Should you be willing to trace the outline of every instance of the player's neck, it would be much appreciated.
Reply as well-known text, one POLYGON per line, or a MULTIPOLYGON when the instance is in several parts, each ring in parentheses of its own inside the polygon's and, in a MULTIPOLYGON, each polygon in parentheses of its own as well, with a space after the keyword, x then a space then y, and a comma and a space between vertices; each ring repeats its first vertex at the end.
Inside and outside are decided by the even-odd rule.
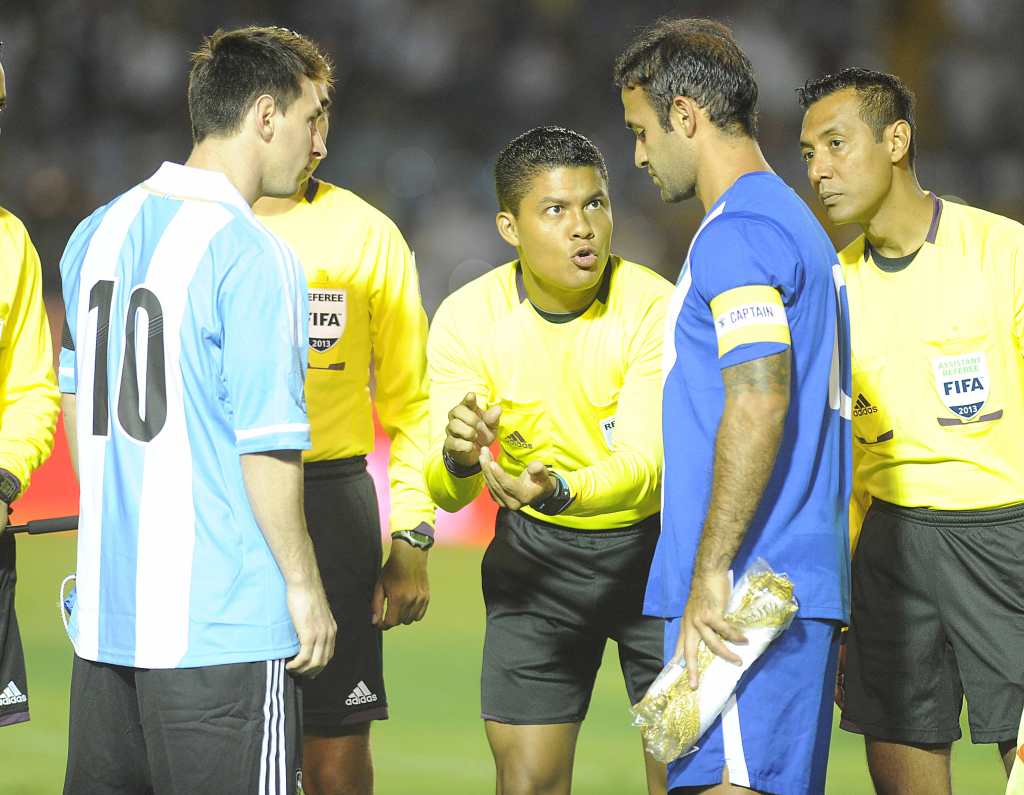
POLYGON ((572 291, 561 289, 537 279, 528 267, 522 266, 523 282, 527 296, 531 303, 542 311, 554 314, 567 314, 581 312, 586 309, 592 304, 600 290, 603 279, 599 279, 593 287, 580 291, 572 291))
POLYGON ((715 136, 704 145, 708 148, 705 155, 699 158, 696 185, 696 193, 706 213, 718 200, 740 177, 752 172, 773 172, 772 168, 765 158, 756 140, 744 135, 735 136, 716 131, 715 136))
POLYGON ((185 164, 187 166, 222 173, 241 195, 251 207, 260 194, 259 176, 254 171, 249 160, 241 154, 233 143, 222 139, 208 138, 195 146, 185 164))
POLYGON ((253 205, 253 210, 257 215, 268 216, 273 216, 282 214, 287 212, 293 208, 302 200, 307 188, 307 182, 303 182, 300 186, 298 191, 292 196, 288 197, 273 197, 265 196, 258 199, 253 205))
POLYGON ((895 258, 914 253, 924 244, 932 221, 934 206, 931 196, 920 187, 914 174, 911 170, 894 178, 890 189, 868 222, 862 225, 867 239, 873 249, 883 256, 895 258))

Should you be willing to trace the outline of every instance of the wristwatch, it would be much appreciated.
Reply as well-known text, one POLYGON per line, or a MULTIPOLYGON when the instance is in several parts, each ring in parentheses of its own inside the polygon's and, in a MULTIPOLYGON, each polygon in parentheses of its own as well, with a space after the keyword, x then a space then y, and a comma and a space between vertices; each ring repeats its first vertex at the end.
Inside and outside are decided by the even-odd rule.
POLYGON ((433 535, 427 532, 422 532, 420 528, 429 528, 424 524, 420 524, 417 529, 397 531, 391 534, 392 540, 402 540, 417 549, 424 550, 428 550, 434 545, 434 539, 433 535))
POLYGON ((442 450, 442 456, 443 462, 448 472, 456 478, 464 478, 471 477, 480 473, 482 468, 478 462, 470 466, 465 466, 457 463, 451 455, 448 450, 442 450))
POLYGON ((547 497, 530 504, 532 508, 540 513, 551 516, 559 514, 568 508, 575 498, 570 492, 568 484, 560 474, 549 469, 549 473, 555 481, 554 491, 547 497))
POLYGON ((21 491, 21 486, 20 481, 16 476, 4 469, 0 469, 0 500, 10 505, 18 496, 21 491))

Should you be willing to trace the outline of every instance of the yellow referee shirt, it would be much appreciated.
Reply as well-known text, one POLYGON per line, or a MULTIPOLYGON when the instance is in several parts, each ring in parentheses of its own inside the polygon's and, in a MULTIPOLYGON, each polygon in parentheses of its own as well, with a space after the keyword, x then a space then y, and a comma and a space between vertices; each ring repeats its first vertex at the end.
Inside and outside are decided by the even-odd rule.
POLYGON ((523 512, 547 522, 578 529, 611 529, 630 525, 659 511, 662 451, 661 432, 661 356, 665 308, 672 284, 645 267, 612 256, 599 296, 583 314, 563 324, 544 319, 526 297, 518 262, 510 262, 478 278, 447 298, 434 316, 428 345, 431 443, 425 471, 430 492, 440 507, 453 512, 468 504, 483 488, 482 474, 456 479, 441 460, 448 412, 472 390, 487 404, 501 403, 499 462, 516 476, 534 459, 563 474, 575 499, 565 512, 551 517, 524 507, 523 512))
POLYGON ((853 384, 854 483, 855 506, 851 529, 859 530, 860 520, 871 496, 902 506, 954 510, 992 508, 1024 501, 1024 248, 1024 226, 1001 216, 934 198, 935 210, 927 240, 906 268, 892 273, 880 269, 862 235, 841 252, 851 317, 853 384))
POLYGON ((51 338, 41 291, 41 271, 39 258, 24 226, 15 216, 0 207, 0 264, 3 276, 0 282, 0 467, 17 477, 23 490, 29 486, 31 472, 44 462, 52 450, 53 436, 59 410, 59 395, 54 377, 51 338))
POLYGON ((427 422, 428 403, 425 352, 428 320, 422 307, 414 257, 393 221, 352 192, 311 177, 303 200, 285 213, 259 216, 262 223, 290 244, 304 266, 309 288, 309 367, 305 386, 313 447, 303 455, 306 461, 330 460, 368 454, 373 449, 374 435, 370 386, 371 357, 375 374, 374 399, 380 421, 391 440, 389 468, 390 486, 390 530, 413 529, 421 523, 434 524, 435 510, 423 480, 423 462, 428 433, 427 422))

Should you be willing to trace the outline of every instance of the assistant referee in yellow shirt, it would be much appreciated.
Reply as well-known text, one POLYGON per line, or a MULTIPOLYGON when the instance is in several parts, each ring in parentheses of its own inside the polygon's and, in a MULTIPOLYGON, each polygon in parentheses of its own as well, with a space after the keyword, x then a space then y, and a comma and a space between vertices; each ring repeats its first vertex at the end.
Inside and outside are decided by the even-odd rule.
MULTIPOLYGON (((305 511, 324 585, 342 637, 339 652, 317 678, 304 684, 304 788, 309 795, 368 795, 374 787, 369 736, 371 721, 388 718, 383 671, 381 630, 422 619, 429 601, 427 558, 432 543, 435 508, 426 490, 422 469, 427 440, 426 316, 421 303, 415 260, 398 227, 385 215, 348 190, 312 177, 314 161, 298 194, 288 199, 260 199, 253 207, 261 222, 291 245, 305 269, 309 292, 309 364, 305 387, 313 447, 305 453, 305 511), (391 548, 382 570, 381 530, 374 484, 366 469, 366 457, 374 445, 373 405, 391 441, 389 468, 391 548), (375 378, 371 402, 371 365, 375 378)), ((316 86, 323 107, 330 108, 330 85, 316 86)), ((329 116, 325 113, 318 124, 326 142, 329 116)))
MULTIPOLYGON (((517 258, 453 293, 436 312, 429 339, 431 445, 425 471, 430 492, 441 508, 457 512, 487 486, 499 506, 494 538, 483 558, 482 573, 487 619, 482 678, 482 711, 502 793, 569 793, 574 749, 607 638, 616 640, 629 698, 638 701, 661 668, 663 622, 640 614, 648 570, 659 532, 661 356, 665 304, 672 286, 653 271, 610 254, 612 219, 604 159, 589 139, 564 128, 548 127, 527 131, 505 147, 495 165, 499 235, 517 250, 517 258), (501 447, 497 462, 486 448, 496 440, 501 447)), ((648 760, 648 784, 652 792, 664 792, 664 768, 648 760)))
POLYGON ((1024 328, 1024 227, 1015 221, 971 207, 944 201, 920 188, 915 172, 915 129, 912 93, 896 76, 862 69, 849 69, 808 83, 799 93, 805 112, 800 142, 810 181, 834 224, 856 223, 865 232, 840 253, 850 307, 853 369, 854 531, 861 530, 853 561, 852 615, 845 661, 844 727, 865 734, 870 772, 879 793, 938 795, 950 792, 950 744, 960 737, 959 717, 966 694, 973 742, 997 744, 1009 770, 1024 698, 1024 328), (860 528, 858 516, 870 504, 860 528))
MULTIPOLYGON (((24 226, 14 215, 0 207, 0 388, 0 727, 29 720, 29 707, 25 663, 15 611, 16 558, 14 536, 5 532, 8 523, 10 504, 27 489, 32 471, 42 464, 50 454, 59 408, 59 396, 54 376, 50 333, 41 290, 41 270, 39 258, 24 226)), ((7 99, 4 69, 0 64, 0 112, 5 108, 7 99)))

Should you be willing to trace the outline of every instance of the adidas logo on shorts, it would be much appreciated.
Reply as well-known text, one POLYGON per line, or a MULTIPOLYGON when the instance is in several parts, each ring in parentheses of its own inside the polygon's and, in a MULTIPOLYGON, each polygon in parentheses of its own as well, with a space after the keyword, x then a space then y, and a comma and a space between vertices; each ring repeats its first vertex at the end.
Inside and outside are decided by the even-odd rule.
POLYGON ((370 691, 364 681, 360 681, 357 685, 345 700, 345 704, 350 706, 375 702, 378 700, 378 696, 370 691))
POLYGON ((878 409, 869 402, 862 393, 859 393, 852 412, 853 416, 861 416, 869 414, 877 413, 878 409))
POLYGON ((0 707, 14 705, 28 702, 27 696, 23 694, 12 680, 0 695, 0 707))
POLYGON ((511 447, 526 449, 532 449, 533 445, 527 442, 523 436, 517 431, 513 431, 504 437, 503 441, 511 447))

